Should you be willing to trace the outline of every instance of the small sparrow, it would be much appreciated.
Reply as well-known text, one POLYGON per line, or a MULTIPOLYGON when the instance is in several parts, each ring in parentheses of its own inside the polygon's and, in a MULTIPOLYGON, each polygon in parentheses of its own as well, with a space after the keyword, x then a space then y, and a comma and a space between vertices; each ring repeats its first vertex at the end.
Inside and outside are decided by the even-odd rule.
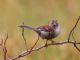
POLYGON ((32 30, 36 32, 42 39, 46 39, 46 45, 48 40, 49 40, 53 41, 51 40, 53 39, 59 35, 60 31, 60 27, 57 21, 58 20, 52 20, 47 24, 49 25, 41 26, 40 26, 36 28, 26 25, 20 25, 21 28, 24 28, 32 30))

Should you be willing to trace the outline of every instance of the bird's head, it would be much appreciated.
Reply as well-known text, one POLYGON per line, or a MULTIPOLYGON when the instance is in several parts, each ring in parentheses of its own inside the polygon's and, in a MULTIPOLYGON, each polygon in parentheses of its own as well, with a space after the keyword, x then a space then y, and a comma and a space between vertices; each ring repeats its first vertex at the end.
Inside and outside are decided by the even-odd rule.
POLYGON ((58 22, 56 21, 58 20, 52 20, 49 22, 49 26, 54 29, 58 28, 59 26, 58 22))

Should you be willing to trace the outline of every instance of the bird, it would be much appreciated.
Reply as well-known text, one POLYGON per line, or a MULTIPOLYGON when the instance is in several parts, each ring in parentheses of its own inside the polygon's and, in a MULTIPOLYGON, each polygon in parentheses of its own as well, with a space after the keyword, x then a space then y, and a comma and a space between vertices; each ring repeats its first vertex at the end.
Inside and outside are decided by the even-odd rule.
POLYGON ((52 43, 55 41, 51 40, 55 38, 60 34, 60 27, 58 21, 53 19, 54 20, 49 21, 47 25, 37 27, 33 27, 28 25, 20 25, 19 27, 32 30, 36 32, 42 39, 46 39, 46 42, 45 47, 47 45, 47 41, 50 41, 48 40, 52 41, 52 43))

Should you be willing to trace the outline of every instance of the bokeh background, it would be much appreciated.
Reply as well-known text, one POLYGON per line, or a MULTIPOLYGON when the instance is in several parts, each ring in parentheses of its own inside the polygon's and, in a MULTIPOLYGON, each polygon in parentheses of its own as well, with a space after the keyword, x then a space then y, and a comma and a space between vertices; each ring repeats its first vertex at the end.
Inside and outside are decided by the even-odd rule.
MULTIPOLYGON (((40 26, 42 25, 46 25, 48 22, 49 21, 53 19, 57 19, 60 25, 61 29, 61 33, 58 37, 54 39, 57 42, 62 41, 66 41, 68 37, 69 32, 74 25, 77 19, 80 14, 80 0, 0 0, 0 37, 6 38, 5 37, 7 32, 8 33, 9 37, 6 44, 7 49, 9 57, 12 57, 16 55, 25 50, 26 50, 25 42, 24 41, 21 34, 21 28, 17 27, 24 22, 26 26, 27 25, 30 25, 34 27, 40 26)), ((80 53, 75 49, 73 45, 69 44, 65 45, 57 46, 51 46, 46 49, 47 48, 44 48, 38 51, 34 52, 29 55, 18 59, 19 60, 80 60, 80 53)), ((37 34, 34 32, 29 30, 25 30, 25 34, 27 45, 27 46, 28 49, 32 47, 35 42, 37 38, 37 34)), ((41 44, 45 43, 45 40, 42 40, 41 37, 37 45, 38 46, 42 45, 41 44)), ((78 31, 75 35, 76 39, 78 39, 78 42, 80 38, 78 37, 80 34, 79 35, 79 30, 80 30, 78 26, 78 31)), ((0 60, 3 60, 3 52, 1 48, 0 49, 0 60)))

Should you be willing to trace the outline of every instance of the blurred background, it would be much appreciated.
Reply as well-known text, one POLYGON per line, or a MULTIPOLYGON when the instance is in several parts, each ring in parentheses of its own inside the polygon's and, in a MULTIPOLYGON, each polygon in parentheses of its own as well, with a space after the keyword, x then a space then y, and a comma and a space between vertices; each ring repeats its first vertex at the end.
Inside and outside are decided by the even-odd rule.
MULTIPOLYGON (((25 50, 26 50, 25 42, 24 41, 21 34, 22 31, 21 28, 17 27, 23 22, 26 24, 24 25, 29 25, 35 27, 43 25, 46 25, 48 22, 49 21, 53 19, 57 19, 60 25, 61 29, 61 33, 58 37, 54 39, 55 42, 64 41, 66 41, 68 37, 68 35, 71 29, 74 25, 77 19, 80 14, 80 0, 0 0, 0 37, 1 37, 5 38, 7 32, 9 36, 9 37, 6 44, 7 49, 9 57, 12 57, 16 55, 25 50)), ((73 45, 69 44, 65 45, 57 46, 51 46, 46 49, 46 48, 41 49, 41 50, 34 52, 29 55, 18 59, 19 60, 80 60, 80 55, 79 55, 80 53, 75 49, 73 45)), ((28 50, 30 48, 31 48, 36 41, 37 39, 37 34, 34 32, 30 30, 25 30, 25 34, 27 45, 28 50)), ((80 31, 79 26, 76 33, 75 32, 75 36, 77 40, 78 42, 80 38, 79 39, 80 31)), ((45 40, 42 40, 41 37, 36 47, 41 45, 41 44, 45 43, 45 40)), ((0 49, 0 60, 3 60, 3 52, 1 48, 0 49)))

